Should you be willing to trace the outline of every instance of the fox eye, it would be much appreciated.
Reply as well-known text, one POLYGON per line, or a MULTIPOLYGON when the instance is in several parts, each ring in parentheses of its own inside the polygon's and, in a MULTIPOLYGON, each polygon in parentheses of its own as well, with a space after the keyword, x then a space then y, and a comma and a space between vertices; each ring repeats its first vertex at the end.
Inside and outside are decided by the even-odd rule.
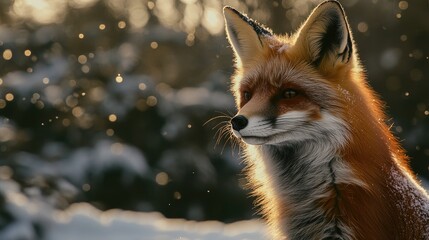
POLYGON ((250 92, 246 91, 243 92, 243 97, 245 101, 249 101, 251 98, 251 96, 250 92))
POLYGON ((297 91, 296 91, 292 89, 286 89, 283 94, 283 97, 287 99, 289 99, 295 97, 297 95, 297 91))

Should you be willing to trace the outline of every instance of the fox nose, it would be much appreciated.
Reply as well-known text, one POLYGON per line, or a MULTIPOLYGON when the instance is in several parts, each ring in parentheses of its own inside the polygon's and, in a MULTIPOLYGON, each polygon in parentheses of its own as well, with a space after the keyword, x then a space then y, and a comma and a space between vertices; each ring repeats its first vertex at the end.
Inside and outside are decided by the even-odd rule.
POLYGON ((233 118, 232 118, 230 122, 231 122, 232 128, 237 131, 239 131, 243 129, 247 126, 248 122, 248 120, 245 116, 241 115, 238 115, 233 118))

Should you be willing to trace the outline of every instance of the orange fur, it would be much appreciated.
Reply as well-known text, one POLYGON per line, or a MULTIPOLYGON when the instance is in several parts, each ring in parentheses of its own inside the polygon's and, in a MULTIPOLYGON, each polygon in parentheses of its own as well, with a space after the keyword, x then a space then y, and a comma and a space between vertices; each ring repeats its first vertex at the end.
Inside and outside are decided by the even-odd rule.
MULTIPOLYGON (((253 29, 234 29, 235 21, 240 21, 229 9, 225 10, 226 20, 233 23, 228 28, 228 35, 236 53, 237 60, 236 71, 232 79, 232 91, 237 102, 238 114, 250 119, 256 116, 271 119, 292 112, 304 112, 309 115, 307 121, 320 121, 324 119, 324 110, 348 124, 346 142, 334 151, 339 160, 329 162, 331 168, 332 184, 327 186, 325 196, 317 198, 313 205, 324 212, 323 216, 336 222, 335 226, 350 231, 350 236, 339 230, 339 235, 343 234, 344 239, 429 239, 429 199, 427 193, 420 187, 408 165, 408 159, 400 145, 387 126, 382 103, 366 82, 364 72, 360 65, 356 50, 346 18, 338 2, 328 1, 319 5, 299 31, 291 37, 252 33, 253 29), (329 51, 324 55, 320 55, 322 51, 313 45, 315 41, 321 41, 312 32, 325 31, 330 28, 324 20, 333 14, 344 16, 334 20, 339 22, 341 36, 348 32, 347 39, 335 39, 338 43, 335 47, 342 55, 329 51), (300 94, 290 100, 279 97, 285 89, 296 89, 300 94), (240 41, 231 40, 233 33, 240 36, 239 40, 246 37, 255 41, 247 41, 245 45, 240 45, 240 41), (341 171, 350 171, 350 180, 336 181, 335 177, 342 177, 341 171), (251 99, 243 99, 243 92, 251 93, 251 99), (242 52, 246 53, 245 58, 240 59, 242 52), (332 168, 331 164, 337 164, 337 169, 332 168), (258 48, 258 52, 251 51, 258 48)), ((261 142, 261 143, 242 144, 246 152, 247 172, 254 192, 259 198, 259 204, 272 229, 274 240, 288 237, 284 225, 288 225, 294 218, 293 200, 282 192, 283 180, 278 165, 266 160, 264 145, 279 145, 261 142)))

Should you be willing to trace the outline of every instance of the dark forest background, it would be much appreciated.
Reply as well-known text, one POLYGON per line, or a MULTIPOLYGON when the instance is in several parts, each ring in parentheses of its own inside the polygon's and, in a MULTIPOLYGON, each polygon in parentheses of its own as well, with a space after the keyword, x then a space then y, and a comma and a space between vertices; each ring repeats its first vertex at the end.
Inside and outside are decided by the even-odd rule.
MULTIPOLYGON (((229 78, 232 72, 232 52, 224 35, 222 9, 223 5, 231 5, 270 27, 277 33, 289 33, 298 28, 319 1, 285 0, 281 1, 233 0, 216 1, 208 0, 73 0, 69 1, 51 0, 1 0, 0 6, 0 181, 13 181, 19 184, 21 191, 30 198, 42 199, 57 208, 64 209, 74 202, 88 202, 101 209, 119 208, 137 211, 159 211, 168 217, 201 220, 215 219, 228 222, 255 217, 255 211, 241 172, 243 165, 240 160, 238 147, 232 148, 227 135, 218 137, 218 130, 226 119, 213 117, 235 114, 233 99, 229 91, 229 78)), ((369 82, 387 104, 386 109, 393 132, 398 136, 411 159, 411 166, 422 179, 429 177, 429 2, 421 0, 411 1, 376 0, 342 0, 359 50, 360 57, 367 70, 369 82)))

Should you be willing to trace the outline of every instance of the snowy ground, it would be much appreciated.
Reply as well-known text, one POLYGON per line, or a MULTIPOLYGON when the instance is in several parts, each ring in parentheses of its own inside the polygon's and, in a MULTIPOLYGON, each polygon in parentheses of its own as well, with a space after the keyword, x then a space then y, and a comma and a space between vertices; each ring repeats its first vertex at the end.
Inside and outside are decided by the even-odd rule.
POLYGON ((125 239, 132 240, 169 240, 176 239, 180 240, 193 239, 205 239, 209 240, 228 239, 228 240, 239 239, 264 239, 264 227, 261 222, 254 220, 237 222, 230 224, 226 224, 215 221, 200 222, 188 221, 181 219, 167 219, 158 213, 140 213, 115 210, 105 212, 101 212, 86 204, 74 205, 68 212, 57 214, 55 222, 48 234, 47 239, 52 240, 60 239, 65 240, 83 239, 94 240, 116 239, 119 240, 125 239))
MULTIPOLYGON (((158 212, 147 213, 118 210, 101 211, 86 203, 75 204, 63 211, 55 210, 47 202, 36 199, 29 199, 19 191, 19 184, 9 180, 1 180, 0 185, 0 202, 4 204, 0 212, 0 240, 7 240, 124 240, 190 240, 194 239, 205 240, 254 240, 266 239, 266 226, 259 220, 240 221, 228 224, 216 221, 195 222, 182 219, 168 219, 158 212)), ((428 185, 427 181, 422 181, 427 190, 428 185)))
POLYGON ((6 197, 5 215, 12 216, 13 221, 0 230, 0 240, 33 240, 37 239, 50 240, 126 240, 186 240, 196 239, 215 240, 219 239, 232 240, 240 240, 265 239, 266 228, 260 220, 243 221, 227 224, 216 221, 197 222, 180 219, 167 219, 159 213, 142 213, 118 210, 101 211, 85 203, 75 204, 64 211, 53 210, 45 203, 38 201, 30 200, 19 192, 17 184, 10 181, 0 182, 0 189, 6 197))

